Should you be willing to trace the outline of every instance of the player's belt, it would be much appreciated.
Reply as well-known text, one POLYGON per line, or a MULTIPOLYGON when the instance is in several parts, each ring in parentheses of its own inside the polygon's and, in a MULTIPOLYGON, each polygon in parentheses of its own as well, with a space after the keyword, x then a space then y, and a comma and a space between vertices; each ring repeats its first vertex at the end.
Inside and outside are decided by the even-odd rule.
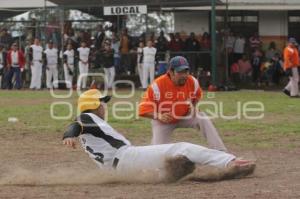
POLYGON ((118 158, 114 158, 113 163, 113 165, 112 165, 115 170, 117 166, 118 166, 119 160, 118 158))

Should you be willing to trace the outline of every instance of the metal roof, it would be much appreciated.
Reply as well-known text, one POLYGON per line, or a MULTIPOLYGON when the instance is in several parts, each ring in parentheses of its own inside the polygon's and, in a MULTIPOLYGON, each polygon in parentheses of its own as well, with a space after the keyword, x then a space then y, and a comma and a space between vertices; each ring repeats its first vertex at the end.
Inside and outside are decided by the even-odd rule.
MULTIPOLYGON (((211 0, 125 0, 127 1, 121 0, 51 0, 53 3, 64 6, 69 7, 85 7, 94 6, 98 7, 109 6, 114 6, 135 5, 146 5, 151 7, 152 6, 166 7, 174 6, 172 7, 185 6, 206 6, 211 5, 211 0)), ((217 4, 221 4, 223 2, 220 0, 216 0, 217 4)))
MULTIPOLYGON (((103 15, 103 9, 98 9, 104 6, 141 5, 147 5, 149 11, 159 10, 164 7, 170 7, 172 8, 188 6, 191 7, 196 6, 198 7, 211 5, 211 0, 125 0, 127 1, 121 0, 46 0, 48 1, 40 0, 5 0, 1 0, 0 9, 0 21, 21 14, 30 10, 38 8, 43 8, 46 4, 46 7, 50 7, 61 6, 66 8, 64 9, 78 9, 86 13, 94 15, 99 17, 103 15)), ((219 0, 216 0, 217 5, 221 5, 223 1, 219 0)))

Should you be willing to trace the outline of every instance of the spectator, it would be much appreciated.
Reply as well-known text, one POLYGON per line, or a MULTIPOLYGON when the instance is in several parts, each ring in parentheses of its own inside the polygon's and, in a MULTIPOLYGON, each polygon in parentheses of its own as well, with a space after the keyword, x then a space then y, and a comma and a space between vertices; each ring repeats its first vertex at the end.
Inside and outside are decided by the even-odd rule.
POLYGON ((74 71, 75 59, 75 53, 71 44, 68 44, 67 47, 66 51, 64 51, 63 56, 64 70, 64 74, 66 83, 66 87, 69 89, 72 88, 73 82, 74 71))
POLYGON ((251 52, 255 51, 256 49, 260 49, 261 47, 262 42, 261 41, 257 32, 255 32, 249 39, 250 48, 251 52))
POLYGON ((113 33, 112 36, 112 41, 111 46, 112 44, 111 48, 113 49, 114 53, 114 63, 115 69, 118 75, 119 74, 123 71, 122 70, 120 67, 120 42, 117 37, 115 33, 113 33))
POLYGON ((267 61, 272 61, 276 53, 277 55, 279 52, 276 47, 276 43, 273 41, 271 42, 270 43, 268 49, 266 52, 265 57, 267 61))
POLYGON ((165 61, 165 54, 168 49, 168 42, 165 36, 164 37, 164 33, 165 32, 161 31, 159 36, 156 41, 158 42, 156 43, 157 53, 158 61, 165 61))
POLYGON ((43 49, 40 44, 40 40, 36 38, 34 40, 34 44, 30 46, 30 50, 29 54, 30 58, 29 57, 31 64, 31 74, 32 74, 31 78, 30 89, 37 89, 37 90, 41 89, 42 70, 42 57, 43 49))
POLYGON ((242 59, 238 60, 239 70, 240 76, 242 81, 247 81, 251 75, 252 67, 250 62, 247 56, 245 55, 243 55, 242 59))
POLYGON ((281 57, 279 53, 275 53, 275 54, 272 59, 271 64, 272 64, 271 66, 272 82, 277 85, 279 85, 281 77, 282 77, 284 73, 283 68, 283 63, 281 59, 281 57))
POLYGON ((227 50, 228 56, 227 54, 228 58, 228 64, 231 65, 234 61, 234 57, 233 52, 234 46, 236 39, 233 32, 230 31, 226 36, 225 47, 227 50))
POLYGON ((58 61, 58 49, 54 47, 53 42, 54 41, 49 41, 48 46, 48 47, 44 52, 46 56, 46 85, 48 89, 54 88, 57 89, 58 87, 58 71, 57 67, 58 61), (53 77, 53 83, 51 82, 52 80, 53 77))
POLYGON ((235 62, 242 58, 243 55, 245 51, 245 44, 246 42, 244 37, 240 34, 236 39, 235 41, 233 50, 234 54, 234 62, 235 62))
POLYGON ((257 49, 253 52, 252 57, 252 62, 251 60, 252 68, 252 79, 253 83, 257 85, 258 86, 260 86, 261 81, 260 76, 261 78, 261 72, 262 58, 262 54, 260 50, 258 49, 257 49))
POLYGON ((209 71, 210 69, 210 65, 211 59, 210 52, 207 52, 208 51, 211 49, 211 44, 210 35, 206 32, 204 32, 202 36, 200 44, 201 48, 201 50, 206 51, 206 52, 202 52, 200 58, 201 56, 202 63, 200 64, 202 64, 205 71, 209 71))
POLYGON ((147 46, 143 48, 143 83, 142 85, 143 89, 146 89, 148 85, 148 79, 150 76, 150 83, 152 83, 154 79, 155 71, 155 58, 157 50, 154 48, 151 40, 150 39, 147 43, 147 46))
POLYGON ((7 80, 8 85, 7 86, 8 89, 12 89, 13 88, 12 79, 15 74, 16 83, 16 87, 17 89, 21 89, 22 85, 21 74, 22 71, 23 73, 25 62, 25 58, 24 53, 20 50, 18 50, 18 46, 17 43, 13 43, 11 47, 11 49, 7 54, 7 65, 8 69, 7 80))
POLYGON ((170 37, 171 39, 169 43, 169 50, 171 51, 170 54, 171 52, 171 57, 173 57, 180 54, 179 52, 183 50, 183 42, 181 38, 179 33, 176 33, 175 36, 172 32, 170 35, 170 37))
POLYGON ((149 38, 150 41, 151 39, 153 47, 157 47, 154 45, 156 44, 155 33, 156 32, 151 32, 149 38))
POLYGON ((87 47, 87 43, 84 41, 81 42, 81 47, 77 49, 77 50, 79 54, 79 78, 77 82, 77 89, 80 89, 82 85, 83 90, 84 89, 86 88, 87 78, 88 73, 89 69, 89 60, 90 48, 87 47))
POLYGON ((11 45, 13 41, 12 36, 9 34, 7 29, 5 28, 3 28, 0 33, 0 43, 3 44, 5 49, 9 49, 9 48, 11 45))
POLYGON ((131 40, 128 34, 128 30, 126 28, 122 30, 121 38, 120 43, 121 62, 122 71, 127 72, 127 74, 131 74, 129 73, 133 71, 132 70, 130 64, 130 57, 129 53, 131 46, 130 47, 131 40))
POLYGON ((105 33, 103 29, 102 25, 98 25, 96 29, 97 32, 96 32, 94 36, 95 40, 95 47, 96 49, 100 49, 102 48, 102 44, 104 40, 105 36, 105 33))
POLYGON ((140 80, 141 85, 143 85, 143 48, 145 47, 143 41, 140 41, 139 43, 139 47, 137 49, 137 68, 140 80))
POLYGON ((105 86, 107 89, 111 89, 114 81, 115 75, 114 58, 114 53, 112 47, 111 49, 111 44, 107 39, 104 44, 104 49, 102 53, 103 60, 103 64, 105 76, 105 86))
POLYGON ((0 88, 5 88, 6 86, 6 81, 4 77, 5 77, 6 72, 7 68, 6 69, 6 64, 7 58, 6 60, 7 55, 5 51, 4 50, 4 45, 0 43, 0 88))
POLYGON ((239 66, 237 62, 234 62, 231 66, 231 77, 232 81, 236 87, 239 87, 240 81, 240 71, 239 66))
POLYGON ((193 75, 197 75, 196 72, 197 72, 198 62, 198 55, 197 51, 201 50, 200 49, 200 45, 199 41, 195 38, 195 33, 193 32, 191 32, 189 37, 185 42, 185 47, 186 51, 191 51, 193 52, 188 52, 187 57, 188 60, 190 64, 190 71, 193 75))

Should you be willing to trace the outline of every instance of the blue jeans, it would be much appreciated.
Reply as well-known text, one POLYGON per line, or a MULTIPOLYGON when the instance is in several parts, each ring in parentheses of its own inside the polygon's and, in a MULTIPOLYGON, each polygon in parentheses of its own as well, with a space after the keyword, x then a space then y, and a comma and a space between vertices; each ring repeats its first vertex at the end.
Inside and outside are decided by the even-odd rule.
POLYGON ((120 57, 114 57, 114 65, 117 73, 121 73, 122 71, 122 69, 120 67, 120 61, 121 61, 120 57))
POLYGON ((21 79, 21 72, 20 67, 10 67, 10 68, 7 75, 7 85, 8 83, 7 87, 8 89, 12 89, 13 88, 12 79, 15 73, 16 83, 16 87, 17 89, 21 89, 22 84, 21 79))

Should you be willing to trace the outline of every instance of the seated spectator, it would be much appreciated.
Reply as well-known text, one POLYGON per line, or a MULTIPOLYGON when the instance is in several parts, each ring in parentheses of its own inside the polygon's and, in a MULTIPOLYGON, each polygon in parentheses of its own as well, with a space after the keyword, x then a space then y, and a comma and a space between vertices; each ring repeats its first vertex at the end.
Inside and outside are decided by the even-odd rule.
POLYGON ((242 81, 246 81, 247 80, 250 75, 251 77, 252 67, 250 61, 246 55, 243 55, 242 59, 239 59, 237 63, 238 63, 239 67, 239 71, 240 75, 242 81))
POLYGON ((275 54, 279 54, 280 53, 278 49, 277 50, 276 45, 274 41, 272 41, 269 45, 268 50, 266 52, 265 57, 267 61, 272 61, 273 57, 274 59, 275 54))
POLYGON ((279 85, 281 77, 285 76, 284 75, 283 67, 283 63, 281 57, 279 53, 276 53, 273 58, 271 62, 272 63, 271 67, 272 83, 277 84, 275 85, 279 85))
POLYGON ((234 85, 238 87, 240 83, 240 73, 239 66, 237 62, 234 62, 231 66, 231 77, 232 81, 234 84, 234 85))

